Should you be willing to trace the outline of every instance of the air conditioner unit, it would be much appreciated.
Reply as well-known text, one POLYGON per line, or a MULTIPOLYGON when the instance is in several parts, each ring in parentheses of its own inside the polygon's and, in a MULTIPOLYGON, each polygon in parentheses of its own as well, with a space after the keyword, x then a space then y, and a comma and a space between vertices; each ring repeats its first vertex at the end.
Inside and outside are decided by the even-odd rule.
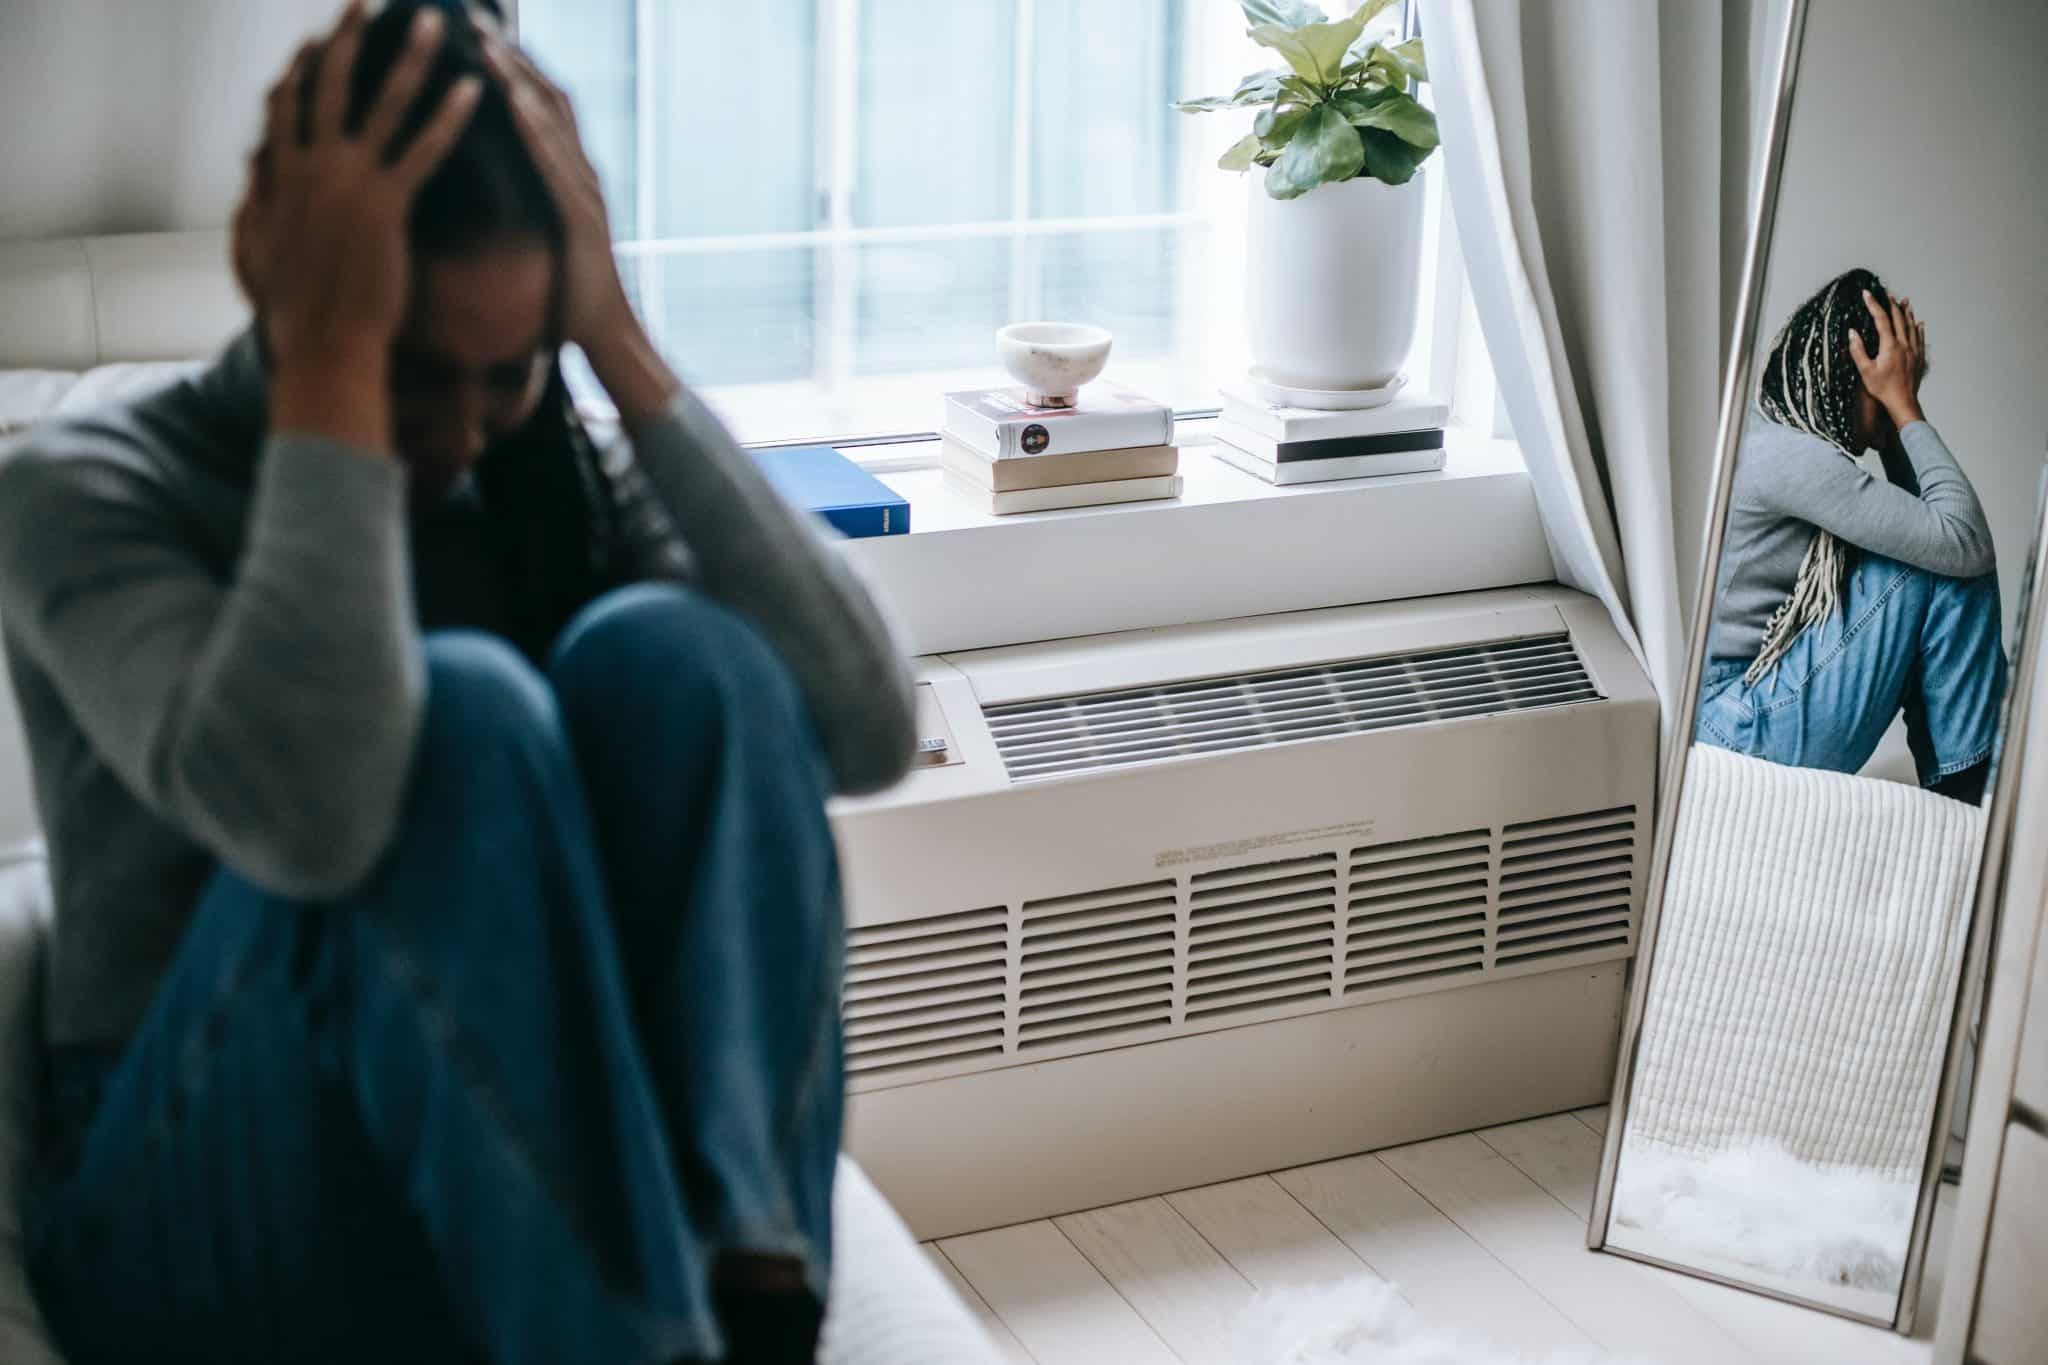
POLYGON ((1598 1102, 1607 1095, 1647 862, 1658 731, 1655 693, 1595 600, 1550 585, 1281 615, 929 657, 920 662, 924 732, 946 744, 893 792, 834 806, 851 922, 845 1011, 850 1077, 849 1145, 922 1238, 996 1226, 1598 1102))

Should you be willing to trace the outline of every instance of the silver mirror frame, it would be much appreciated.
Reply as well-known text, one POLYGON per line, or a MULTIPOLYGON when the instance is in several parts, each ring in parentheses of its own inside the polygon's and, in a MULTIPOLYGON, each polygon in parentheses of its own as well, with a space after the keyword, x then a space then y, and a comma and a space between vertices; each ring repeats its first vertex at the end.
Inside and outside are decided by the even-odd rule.
POLYGON ((2015 766, 2002 761, 2023 740, 2029 710, 2014 700, 2030 696, 2048 592, 2048 528, 2038 520, 2019 626, 2019 655, 2008 685, 1969 927, 1944 1050, 1944 1063, 1895 1313, 1888 1320, 1608 1244, 1607 1235, 1625 1120, 1630 1101, 1688 753, 1744 416, 1753 368, 1752 356, 1769 261, 1800 57, 1811 0, 1792 0, 1786 12, 1760 185, 1745 260, 1740 298, 1722 396, 1713 494, 1706 534, 1686 674, 1664 761, 1652 856, 1599 1173, 1588 1221, 1588 1248, 1904 1333, 1914 1328, 1951 1118, 1959 1101, 1961 1056, 1993 937, 2018 784, 2015 766))

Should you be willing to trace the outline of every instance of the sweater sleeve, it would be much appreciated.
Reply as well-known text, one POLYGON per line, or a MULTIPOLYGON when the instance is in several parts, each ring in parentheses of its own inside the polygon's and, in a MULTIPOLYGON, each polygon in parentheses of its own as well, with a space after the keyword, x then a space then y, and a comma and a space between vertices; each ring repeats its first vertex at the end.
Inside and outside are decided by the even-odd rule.
POLYGON ((305 437, 274 437, 263 451, 241 559, 225 582, 186 541, 144 457, 61 429, 0 465, 0 606, 14 634, 51 681, 93 748, 140 801, 254 883, 297 900, 343 897, 371 873, 394 837, 424 707, 424 668, 411 606, 402 471, 394 462, 305 437))
POLYGON ((1816 438, 1801 437, 1779 440, 1757 447, 1756 498, 1766 511, 1803 520, 1832 533, 1849 544, 1943 576, 1969 578, 1994 571, 1995 556, 1988 524, 1972 485, 1931 424, 1921 420, 1901 429, 1901 440, 1919 486, 1917 495, 1874 475, 1816 438))
POLYGON ((635 456, 692 553, 697 580, 709 595, 751 620, 791 669, 810 704, 839 790, 857 794, 887 787, 906 773, 915 745, 915 721, 908 669, 879 606, 846 559, 832 549, 820 522, 786 503, 702 401, 685 389, 662 416, 629 431, 635 456))

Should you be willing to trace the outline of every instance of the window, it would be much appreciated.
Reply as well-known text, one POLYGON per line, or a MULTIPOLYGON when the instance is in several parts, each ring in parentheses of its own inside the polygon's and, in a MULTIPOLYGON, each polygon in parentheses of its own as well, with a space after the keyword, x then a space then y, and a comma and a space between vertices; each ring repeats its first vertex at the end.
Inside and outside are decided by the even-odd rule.
MULTIPOLYGON (((1008 382, 994 364, 993 330, 1007 322, 1042 318, 1094 322, 1116 334, 1111 376, 1189 411, 1214 409, 1217 385, 1245 369, 1242 326, 1244 181, 1213 166, 1249 114, 1180 115, 1175 98, 1233 88, 1240 75, 1274 61, 1246 37, 1233 0, 772 0, 707 5, 670 0, 519 0, 521 39, 571 94, 607 192, 624 273, 656 341, 744 440, 757 443, 929 433, 945 390, 1008 382)), ((1422 275, 1423 319, 1410 376, 1443 393, 1460 370, 1461 319, 1463 270, 1433 229, 1422 275)), ((1443 221, 1439 178, 1430 174, 1430 223, 1443 221)))

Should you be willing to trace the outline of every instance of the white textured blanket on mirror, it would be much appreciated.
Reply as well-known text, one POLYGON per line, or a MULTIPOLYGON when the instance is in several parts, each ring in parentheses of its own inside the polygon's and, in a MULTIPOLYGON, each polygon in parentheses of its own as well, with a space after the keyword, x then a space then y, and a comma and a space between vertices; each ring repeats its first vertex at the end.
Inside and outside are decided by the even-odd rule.
POLYGON ((1800 1160, 1917 1181, 1929 1132, 1975 882, 1983 815, 1978 808, 1894 783, 1774 764, 1697 744, 1691 751, 1652 967, 1657 985, 1646 1010, 1628 1122, 1629 1139, 1704 1155, 1765 1142, 1800 1160))

